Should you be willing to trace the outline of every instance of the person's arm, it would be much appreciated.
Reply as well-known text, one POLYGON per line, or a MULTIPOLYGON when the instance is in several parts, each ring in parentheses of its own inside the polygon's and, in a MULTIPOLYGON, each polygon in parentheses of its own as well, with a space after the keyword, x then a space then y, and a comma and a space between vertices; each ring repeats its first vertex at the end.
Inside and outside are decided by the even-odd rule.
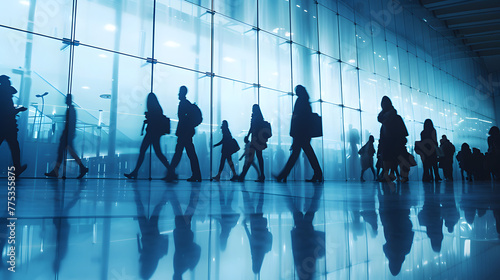
POLYGON ((216 147, 222 144, 224 139, 222 139, 222 140, 213 146, 214 147, 216 147))

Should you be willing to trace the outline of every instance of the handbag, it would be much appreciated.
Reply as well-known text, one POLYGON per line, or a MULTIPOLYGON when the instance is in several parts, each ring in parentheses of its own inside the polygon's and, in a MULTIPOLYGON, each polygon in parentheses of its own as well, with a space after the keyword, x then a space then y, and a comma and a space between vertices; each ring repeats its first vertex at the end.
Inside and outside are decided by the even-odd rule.
POLYGON ((312 138, 321 137, 323 136, 322 121, 322 117, 317 114, 318 113, 313 113, 311 117, 310 127, 309 125, 310 131, 309 136, 312 138))
POLYGON ((228 144, 228 150, 231 155, 239 151, 240 149, 240 147, 237 141, 235 140, 237 139, 232 138, 228 144))

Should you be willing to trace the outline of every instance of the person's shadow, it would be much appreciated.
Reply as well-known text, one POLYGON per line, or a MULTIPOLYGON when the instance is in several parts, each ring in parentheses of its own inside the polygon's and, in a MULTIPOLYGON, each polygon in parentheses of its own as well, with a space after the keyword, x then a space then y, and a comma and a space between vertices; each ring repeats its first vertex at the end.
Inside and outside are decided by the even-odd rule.
POLYGON ((175 191, 171 189, 167 190, 168 194, 167 194, 175 216, 175 228, 173 232, 175 249, 173 261, 174 272, 173 279, 175 280, 182 279, 182 275, 188 270, 194 270, 200 259, 201 255, 201 249, 200 245, 196 244, 194 240, 194 234, 191 228, 192 220, 195 211, 198 203, 200 191, 200 186, 192 185, 189 203, 185 211, 183 211, 177 195, 175 191))
POLYGON ((446 181, 445 184, 445 194, 441 200, 442 208, 442 216, 444 220, 444 223, 447 228, 449 233, 453 233, 455 225, 457 224, 460 218, 460 214, 457 208, 454 193, 454 187, 452 182, 446 181))
POLYGON ((168 253, 169 240, 167 235, 160 234, 158 225, 160 212, 167 201, 166 192, 163 195, 159 202, 154 208, 152 213, 149 219, 143 204, 141 196, 136 186, 134 186, 135 201, 137 208, 137 217, 139 224, 141 236, 137 235, 138 250, 140 255, 139 259, 140 265, 140 275, 142 279, 150 279, 156 270, 160 259, 168 253))
POLYGON ((232 230, 237 224, 240 217, 240 214, 235 211, 232 207, 232 203, 234 198, 234 194, 235 192, 234 188, 230 187, 232 189, 225 191, 223 190, 222 186, 219 186, 219 199, 221 211, 220 218, 216 218, 219 222, 221 229, 219 238, 220 244, 220 250, 223 251, 226 249, 229 235, 232 230))
POLYGON ((383 193, 380 189, 378 194, 379 202, 379 213, 385 236, 386 242, 383 246, 383 250, 389 262, 389 269, 394 276, 399 274, 406 257, 411 250, 414 237, 414 233, 412 229, 413 225, 410 219, 410 197, 407 189, 401 190, 401 195, 397 192, 392 192, 386 189, 383 193))
POLYGON ((418 215, 418 219, 421 226, 425 226, 427 235, 430 238, 431 246, 434 252, 441 252, 442 241, 444 236, 442 230, 443 222, 441 204, 439 190, 439 185, 436 185, 436 189, 434 189, 434 185, 425 184, 424 187, 425 196, 424 197, 424 203, 422 209, 418 215))
POLYGON ((82 182, 78 182, 79 186, 73 195, 73 197, 65 205, 65 188, 66 186, 64 181, 60 184, 56 181, 51 181, 55 191, 54 206, 54 214, 53 221, 56 231, 56 246, 55 257, 53 263, 53 271, 57 277, 60 271, 62 261, 66 257, 68 250, 68 245, 70 229, 69 219, 68 215, 70 211, 76 204, 80 198, 80 195, 84 187, 82 182))
POLYGON ((242 187, 242 191, 245 213, 245 218, 243 225, 249 241, 252 261, 252 269, 253 273, 259 275, 261 270, 264 259, 266 254, 272 250, 272 235, 268 228, 268 220, 264 217, 263 210, 264 199, 263 186, 261 185, 258 191, 258 201, 256 207, 254 202, 250 197, 249 193, 243 185, 242 187), (250 230, 248 229, 247 222, 250 221, 250 230))
POLYGON ((293 216, 294 226, 291 231, 292 251, 295 266, 298 279, 315 279, 316 267, 317 259, 324 257, 326 253, 326 247, 325 232, 315 230, 313 223, 315 214, 318 210, 323 192, 323 185, 319 184, 314 186, 314 193, 311 199, 306 198, 302 208, 302 206, 297 205, 299 201, 293 201, 293 197, 288 190, 287 201, 287 205, 293 216), (305 213, 300 209, 305 208, 305 213), (306 209, 307 203, 309 205, 306 209))

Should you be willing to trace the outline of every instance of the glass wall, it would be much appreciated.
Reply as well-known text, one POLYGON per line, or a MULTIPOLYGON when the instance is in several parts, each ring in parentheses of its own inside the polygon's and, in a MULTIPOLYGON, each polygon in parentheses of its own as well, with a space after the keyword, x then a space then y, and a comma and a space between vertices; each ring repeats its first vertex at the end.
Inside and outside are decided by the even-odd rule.
MULTIPOLYGON (((197 103, 204 115, 194 140, 205 179, 217 172, 221 149, 211 147, 222 138, 220 127, 222 120, 228 120, 230 130, 241 146, 249 128, 252 104, 260 104, 265 118, 272 124, 273 135, 264 153, 266 177, 279 172, 290 152, 291 139, 289 135, 290 119, 295 98, 292 92, 297 83, 308 88, 314 110, 323 116, 324 137, 312 140, 327 180, 357 179, 359 174, 358 150, 371 134, 378 140, 380 125, 376 120, 382 96, 390 96, 409 129, 408 148, 411 153, 426 118, 433 119, 439 135, 446 134, 458 148, 464 142, 485 151, 487 131, 496 122, 493 105, 480 81, 487 74, 479 59, 467 53, 463 47, 453 44, 424 21, 419 7, 391 1, 279 0, 230 1, 226 0, 130 0, 116 1, 94 0, 2 1, 0 6, 0 74, 8 75, 19 93, 14 96, 14 103, 30 109, 18 118, 22 162, 29 165, 26 176, 41 177, 54 166, 58 142, 64 126, 65 114, 64 95, 73 94, 78 119, 75 149, 90 169, 89 178, 119 178, 135 166, 142 137, 140 132, 144 116, 146 96, 150 92, 156 93, 165 113, 172 121, 172 133, 161 138, 161 146, 168 159, 172 159, 176 138, 178 91, 180 86, 187 85, 189 101, 197 103), (45 92, 50 93, 44 97, 37 97, 45 92)), ((139 178, 162 178, 165 172, 159 160, 148 152, 139 178)), ((308 161, 302 156, 292 175, 298 180, 308 176, 311 171, 308 161)), ((184 155, 178 170, 182 179, 190 176, 189 162, 184 155)), ((7 145, 1 145, 1 166, 11 165, 11 160, 7 145)), ((71 159, 66 166, 67 177, 74 177, 79 172, 76 163, 71 159)), ((234 157, 235 163, 243 153, 241 149, 234 157)), ((251 171, 248 179, 256 178, 256 173, 251 171)), ((228 170, 223 173, 223 179, 231 175, 228 170)), ((416 179, 419 168, 412 168, 416 179)))

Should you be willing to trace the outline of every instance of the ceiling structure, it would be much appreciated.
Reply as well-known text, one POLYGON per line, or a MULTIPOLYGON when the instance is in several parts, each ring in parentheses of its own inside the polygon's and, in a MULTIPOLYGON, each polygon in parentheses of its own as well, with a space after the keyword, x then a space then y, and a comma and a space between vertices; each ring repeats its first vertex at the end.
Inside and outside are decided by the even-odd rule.
POLYGON ((421 5, 434 14, 434 16, 445 24, 447 28, 471 50, 483 59, 489 72, 492 73, 500 71, 500 0, 420 0, 421 5))

